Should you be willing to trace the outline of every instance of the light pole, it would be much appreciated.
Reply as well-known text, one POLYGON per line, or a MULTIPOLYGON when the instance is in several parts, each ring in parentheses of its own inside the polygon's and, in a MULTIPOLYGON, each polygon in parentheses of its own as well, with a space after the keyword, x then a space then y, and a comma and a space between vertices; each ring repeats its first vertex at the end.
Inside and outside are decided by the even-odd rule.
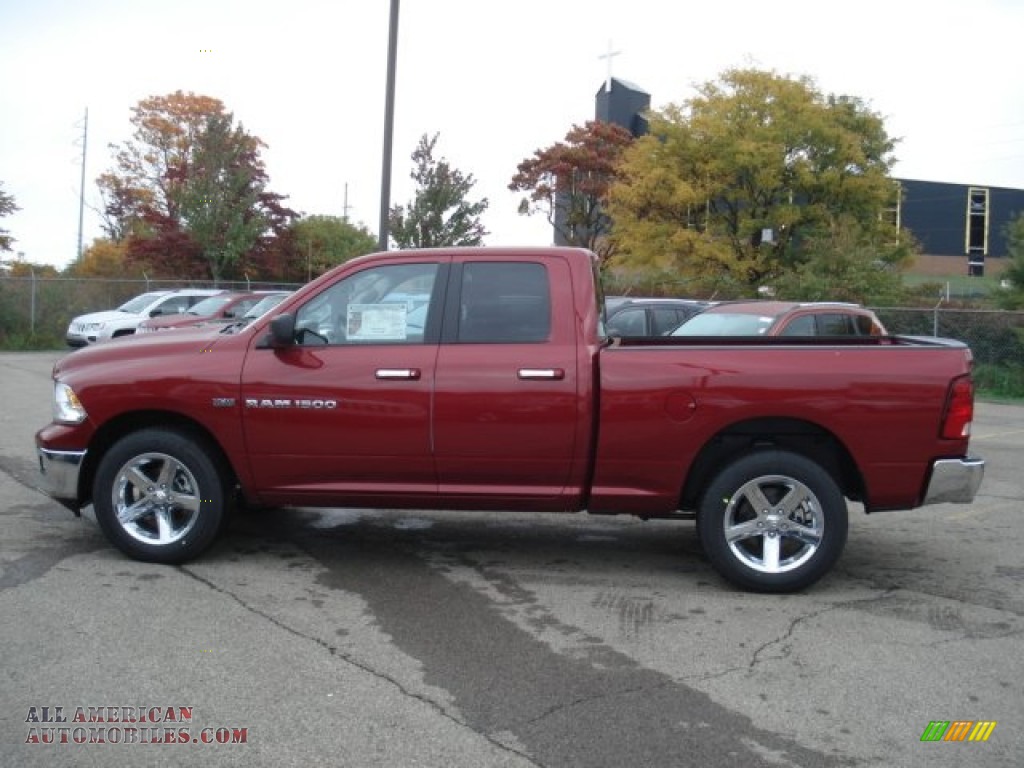
POLYGON ((388 54, 383 155, 382 164, 381 199, 378 248, 382 251, 388 249, 389 229, 388 219, 389 214, 394 112, 394 98, 398 32, 399 0, 391 0, 388 54))

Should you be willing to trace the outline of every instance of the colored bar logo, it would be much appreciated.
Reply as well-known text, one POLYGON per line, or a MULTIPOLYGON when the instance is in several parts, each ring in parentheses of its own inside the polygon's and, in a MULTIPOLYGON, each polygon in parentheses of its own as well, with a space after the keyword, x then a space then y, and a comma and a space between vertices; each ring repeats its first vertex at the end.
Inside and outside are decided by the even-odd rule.
POLYGON ((931 721, 925 729, 920 739, 923 742, 935 742, 939 741, 956 742, 970 741, 979 742, 984 742, 988 740, 997 725, 997 721, 931 721))

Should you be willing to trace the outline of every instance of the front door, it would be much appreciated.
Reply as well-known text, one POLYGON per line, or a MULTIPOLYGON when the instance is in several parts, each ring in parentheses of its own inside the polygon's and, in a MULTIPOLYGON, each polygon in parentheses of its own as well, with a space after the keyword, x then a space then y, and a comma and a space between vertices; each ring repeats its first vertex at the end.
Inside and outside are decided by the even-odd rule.
POLYGON ((282 349, 252 348, 247 356, 241 383, 244 426, 252 474, 262 498, 306 499, 308 503, 345 505, 388 498, 426 499, 436 493, 437 481, 430 439, 432 385, 438 349, 439 317, 447 270, 444 260, 400 260, 372 265, 329 286, 296 309, 296 344, 282 349))

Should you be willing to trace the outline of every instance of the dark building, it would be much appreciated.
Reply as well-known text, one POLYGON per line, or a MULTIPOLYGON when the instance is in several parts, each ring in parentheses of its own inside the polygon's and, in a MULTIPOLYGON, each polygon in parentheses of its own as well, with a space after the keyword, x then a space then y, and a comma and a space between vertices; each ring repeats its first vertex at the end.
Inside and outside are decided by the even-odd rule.
MULTIPOLYGON (((897 225, 911 232, 922 245, 924 255, 918 263, 928 271, 937 274, 968 274, 978 276, 984 275, 987 258, 990 266, 1009 255, 1005 230, 1008 223, 1024 211, 1024 190, 1017 189, 904 179, 893 179, 898 183, 901 193, 890 214, 897 225)), ((613 77, 601 86, 595 97, 595 119, 623 126, 635 136, 645 135, 649 129, 646 114, 650 108, 651 95, 629 82, 613 77)))
POLYGON ((1024 190, 904 179, 895 179, 902 191, 895 215, 900 227, 912 232, 933 264, 937 257, 958 257, 963 260, 954 271, 978 276, 983 275, 987 258, 999 259, 1009 255, 1005 229, 1010 220, 1024 212, 1024 190))
POLYGON ((628 130, 636 137, 646 134, 649 130, 646 115, 650 108, 650 95, 637 86, 613 77, 603 84, 595 96, 595 120, 615 124, 628 130))

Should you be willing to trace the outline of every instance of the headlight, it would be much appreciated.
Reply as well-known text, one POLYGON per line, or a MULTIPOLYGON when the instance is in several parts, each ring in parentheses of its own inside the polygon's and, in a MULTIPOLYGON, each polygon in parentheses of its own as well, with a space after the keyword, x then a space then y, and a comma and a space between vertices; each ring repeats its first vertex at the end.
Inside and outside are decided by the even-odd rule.
POLYGON ((86 324, 85 329, 88 332, 96 331, 100 331, 104 328, 105 324, 104 322, 95 322, 93 323, 86 324))
POLYGON ((58 381, 55 385, 55 392, 53 408, 53 418, 56 423, 78 424, 85 420, 87 414, 79 399, 70 386, 58 381))

